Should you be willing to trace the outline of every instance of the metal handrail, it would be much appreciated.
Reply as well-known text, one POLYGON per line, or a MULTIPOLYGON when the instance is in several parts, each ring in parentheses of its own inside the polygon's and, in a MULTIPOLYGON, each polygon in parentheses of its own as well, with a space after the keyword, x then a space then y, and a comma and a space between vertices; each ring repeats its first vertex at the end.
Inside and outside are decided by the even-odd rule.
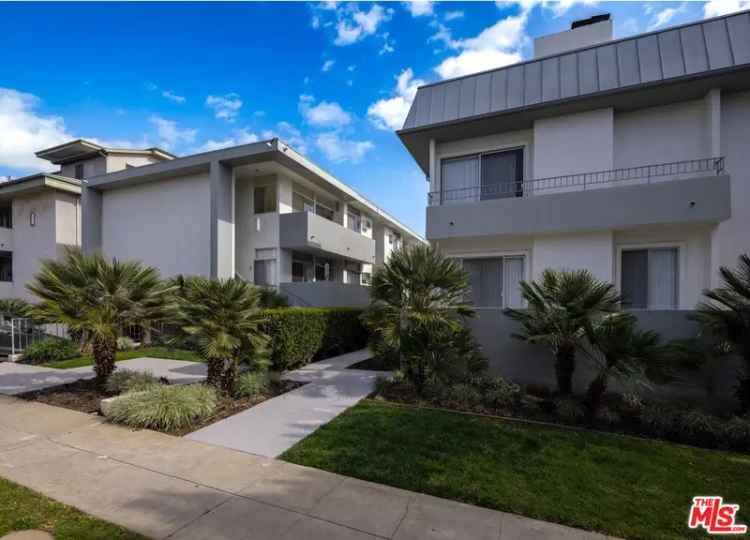
POLYGON ((428 193, 428 205, 437 205, 464 200, 484 200, 531 196, 552 190, 563 191, 576 191, 590 189, 600 185, 637 180, 643 180, 649 184, 654 178, 664 182, 666 177, 679 177, 674 179, 680 179, 687 175, 708 172, 712 172, 718 176, 724 172, 724 162, 725 158, 723 156, 680 161, 566 175, 536 179, 487 184, 428 193))

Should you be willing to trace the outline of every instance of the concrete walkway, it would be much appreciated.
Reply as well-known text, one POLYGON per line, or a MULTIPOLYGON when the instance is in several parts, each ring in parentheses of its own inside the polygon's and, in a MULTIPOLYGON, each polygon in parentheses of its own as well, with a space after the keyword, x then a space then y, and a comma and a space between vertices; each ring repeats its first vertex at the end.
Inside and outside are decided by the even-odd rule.
POLYGON ((286 373, 283 378, 308 383, 301 387, 187 435, 189 439, 243 451, 267 457, 276 457, 371 393, 378 375, 387 373, 347 369, 351 365, 369 358, 372 354, 366 349, 311 364, 297 370, 286 373))
POLYGON ((145 430, 135 431, 107 424, 95 416, 0 395, 0 475, 95 516, 156 539, 195 540, 248 540, 303 539, 310 540, 440 539, 481 540, 605 539, 603 536, 383 486, 210 445, 145 430))
MULTIPOLYGON (((82 379, 92 378, 94 374, 92 366, 68 369, 59 369, 8 362, 0 362, 0 394, 15 395, 69 383, 82 379)), ((118 369, 127 369, 137 371, 149 371, 157 377, 164 377, 174 384, 183 384, 202 381, 205 377, 207 367, 203 363, 147 357, 143 357, 115 363, 118 369)))

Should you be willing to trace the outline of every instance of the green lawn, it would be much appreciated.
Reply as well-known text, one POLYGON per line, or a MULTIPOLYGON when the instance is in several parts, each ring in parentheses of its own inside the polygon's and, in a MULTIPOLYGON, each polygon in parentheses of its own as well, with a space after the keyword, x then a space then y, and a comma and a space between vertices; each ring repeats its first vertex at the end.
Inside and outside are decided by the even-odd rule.
POLYGON ((281 459, 340 474, 554 522, 628 538, 671 539, 706 536, 686 528, 691 498, 696 495, 723 495, 726 502, 741 504, 738 522, 750 524, 750 456, 606 434, 557 429, 481 417, 403 407, 366 399, 286 452, 281 459))
MULTIPOLYGON (((197 362, 201 362, 202 358, 196 353, 192 351, 162 347, 146 347, 127 351, 121 351, 116 353, 116 361, 120 361, 149 356, 148 357, 172 359, 197 362)), ((83 356, 70 359, 43 364, 44 367, 63 369, 68 369, 86 366, 93 365, 94 361, 92 356, 83 356)))
POLYGON ((50 532, 57 540, 145 540, 144 537, 83 513, 73 508, 57 502, 21 486, 0 478, 0 537, 17 530, 40 529, 50 532))

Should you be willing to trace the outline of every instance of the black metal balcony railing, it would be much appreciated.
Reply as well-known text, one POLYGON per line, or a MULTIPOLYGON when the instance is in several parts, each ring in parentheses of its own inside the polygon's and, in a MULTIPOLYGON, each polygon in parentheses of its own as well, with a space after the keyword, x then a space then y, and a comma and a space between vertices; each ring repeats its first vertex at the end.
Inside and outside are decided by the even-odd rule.
POLYGON ((580 191, 601 188, 608 184, 633 185, 684 179, 697 175, 713 174, 718 176, 724 172, 724 157, 714 157, 609 170, 567 175, 523 181, 495 182, 488 184, 428 193, 428 202, 429 206, 448 204, 459 201, 476 201, 531 196, 556 192, 580 191))

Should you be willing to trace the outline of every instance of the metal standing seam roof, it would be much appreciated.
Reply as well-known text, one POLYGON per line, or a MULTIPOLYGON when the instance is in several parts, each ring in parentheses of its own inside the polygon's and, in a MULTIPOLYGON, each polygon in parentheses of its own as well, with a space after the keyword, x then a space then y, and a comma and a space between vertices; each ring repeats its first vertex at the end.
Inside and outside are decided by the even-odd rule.
POLYGON ((487 114, 580 97, 606 91, 614 91, 689 76, 697 76, 750 63, 750 10, 562 53, 501 68, 423 86, 418 89, 402 130, 406 131, 487 114))

